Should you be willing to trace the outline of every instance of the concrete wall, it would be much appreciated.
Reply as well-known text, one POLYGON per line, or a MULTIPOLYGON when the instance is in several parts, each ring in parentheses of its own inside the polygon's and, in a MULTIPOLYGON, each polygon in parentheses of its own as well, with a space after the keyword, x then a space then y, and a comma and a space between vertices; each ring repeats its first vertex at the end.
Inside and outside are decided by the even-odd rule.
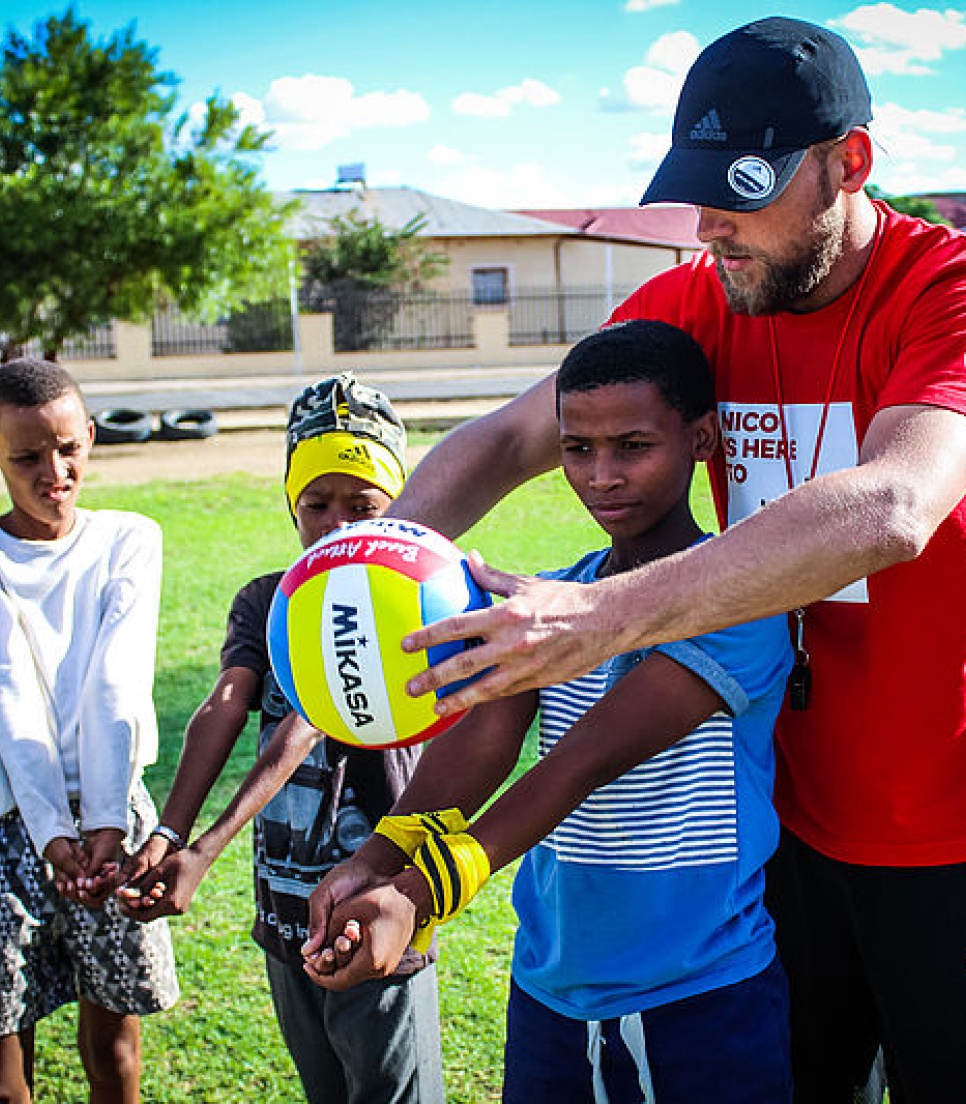
POLYGON ((556 365, 570 346, 556 345, 510 347, 508 315, 503 309, 488 308, 473 315, 473 348, 335 353, 333 342, 332 314, 300 315, 299 320, 299 351, 168 356, 152 357, 150 324, 115 323, 116 357, 73 360, 67 365, 79 382, 205 379, 286 376, 298 371, 319 377, 344 370, 428 368, 460 368, 556 365))

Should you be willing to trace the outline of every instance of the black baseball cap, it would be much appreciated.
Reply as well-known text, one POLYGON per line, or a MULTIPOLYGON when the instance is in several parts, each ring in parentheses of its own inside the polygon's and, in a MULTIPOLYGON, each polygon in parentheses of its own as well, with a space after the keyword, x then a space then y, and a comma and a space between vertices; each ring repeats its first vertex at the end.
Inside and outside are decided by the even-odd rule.
POLYGON ((771 17, 745 25, 710 44, 697 58, 687 76, 679 98, 672 131, 672 147, 645 191, 641 204, 676 202, 734 211, 755 211, 768 205, 782 193, 811 145, 846 134, 852 127, 867 125, 872 119, 871 96, 859 62, 848 43, 838 35, 815 24, 783 17, 771 17))

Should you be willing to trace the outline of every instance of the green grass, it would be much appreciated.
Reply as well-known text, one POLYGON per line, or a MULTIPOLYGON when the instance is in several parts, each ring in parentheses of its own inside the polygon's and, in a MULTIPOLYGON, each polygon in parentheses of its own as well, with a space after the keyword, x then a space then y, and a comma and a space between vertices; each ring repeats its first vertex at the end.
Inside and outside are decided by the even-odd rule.
MULTIPOLYGON (((262 955, 248 935, 253 914, 249 832, 235 840, 200 888, 189 916, 171 922, 183 996, 173 1010, 144 1020, 143 1100, 148 1104, 181 1104, 185 1101, 225 1104, 255 1100, 292 1104, 303 1100, 298 1081, 277 1029, 264 975, 262 955)), ((156 688, 161 741, 158 764, 149 771, 146 780, 160 807, 179 756, 184 725, 215 679, 228 606, 239 587, 257 574, 289 565, 300 552, 277 482, 236 476, 209 481, 89 489, 82 500, 86 506, 131 509, 155 518, 165 531, 165 568, 156 688)), ((460 919, 441 932, 439 976, 445 1076, 450 1104, 474 1104, 498 1100, 502 1066, 503 1020, 514 919, 509 900, 512 868, 497 875, 460 919)), ((524 571, 563 566, 605 541, 556 472, 514 493, 459 542, 463 548, 478 548, 496 567, 524 571)), ((37 1026, 37 1100, 69 1104, 86 1099, 86 1085, 74 1045, 75 1010, 68 1007, 37 1026)), ((253 761, 256 733, 253 721, 239 742, 202 815, 202 827, 218 813, 253 761)), ((695 509, 705 526, 714 526, 704 473, 696 482, 695 509)))

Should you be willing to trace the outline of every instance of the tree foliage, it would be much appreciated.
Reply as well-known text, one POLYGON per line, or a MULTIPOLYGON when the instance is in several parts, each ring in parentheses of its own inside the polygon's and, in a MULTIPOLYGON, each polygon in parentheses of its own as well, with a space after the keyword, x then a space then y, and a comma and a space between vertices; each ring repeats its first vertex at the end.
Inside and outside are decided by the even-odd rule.
POLYGON ((283 228, 288 214, 259 180, 258 158, 270 135, 241 123, 234 105, 212 94, 201 112, 175 115, 177 78, 156 68, 157 51, 135 38, 133 26, 98 42, 90 37, 89 26, 70 10, 37 23, 31 40, 11 29, 4 40, 0 60, 0 328, 7 348, 38 338, 47 353, 55 355, 65 339, 114 318, 137 320, 148 317, 158 303, 173 303, 190 314, 223 312, 238 303, 284 292, 288 250, 283 228))
POLYGON ((448 258, 427 249, 418 238, 427 221, 419 215, 397 230, 387 227, 376 217, 367 220, 356 209, 346 215, 332 217, 325 234, 308 243, 303 250, 302 258, 306 295, 324 294, 324 289, 338 283, 349 282, 362 289, 387 288, 402 291, 420 291, 448 264, 448 258))
POLYGON ((874 198, 882 200, 898 212, 925 220, 936 224, 949 225, 933 201, 925 197, 919 196, 893 196, 886 193, 876 185, 869 185, 866 190, 874 198))
POLYGON ((387 227, 376 217, 368 219, 354 209, 344 216, 335 216, 329 222, 326 233, 303 247, 302 259, 303 269, 302 302, 309 310, 332 310, 335 349, 339 351, 357 351, 372 347, 390 330, 399 308, 400 296, 424 290, 449 262, 445 255, 429 250, 418 237, 427 221, 420 216, 414 217, 398 230, 387 227))

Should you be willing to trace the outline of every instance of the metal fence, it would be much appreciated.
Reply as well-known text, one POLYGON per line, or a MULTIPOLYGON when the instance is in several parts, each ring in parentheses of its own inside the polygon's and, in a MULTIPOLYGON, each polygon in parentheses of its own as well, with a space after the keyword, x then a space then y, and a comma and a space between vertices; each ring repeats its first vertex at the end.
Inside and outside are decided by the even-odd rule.
MULTIPOLYGON (((116 340, 114 322, 93 326, 84 334, 68 338, 56 355, 60 361, 78 361, 88 359, 108 359, 116 357, 116 340)), ((43 343, 35 340, 27 343, 24 347, 24 355, 35 357, 43 357, 43 343)))
POLYGON ((472 348, 472 298, 466 293, 400 292, 387 289, 361 289, 346 284, 316 291, 314 301, 318 309, 324 309, 333 313, 333 339, 336 352, 372 350, 389 351, 472 348))
POLYGON ((517 290, 513 293, 508 304, 509 318, 509 342, 511 346, 535 346, 553 344, 571 344, 599 328, 616 306, 634 289, 595 287, 531 288, 517 290))
MULTIPOLYGON (((313 299, 316 307, 333 313, 333 338, 336 352, 465 349, 474 347, 473 318, 475 311, 507 310, 510 346, 569 345, 597 329, 633 288, 584 287, 532 287, 513 290, 505 303, 479 303, 467 292, 401 292, 340 287, 313 299)), ((193 320, 174 309, 158 310, 152 320, 152 355, 156 357, 248 352, 282 352, 294 349, 291 306, 287 299, 249 305, 215 321, 193 320)), ((114 325, 95 327, 86 335, 69 340, 60 354, 65 361, 116 356, 114 325)))
POLYGON ((247 305, 224 318, 213 321, 193 320, 170 308, 156 312, 152 320, 152 352, 154 356, 194 355, 262 351, 285 351, 293 348, 293 334, 291 312, 288 299, 247 305))

